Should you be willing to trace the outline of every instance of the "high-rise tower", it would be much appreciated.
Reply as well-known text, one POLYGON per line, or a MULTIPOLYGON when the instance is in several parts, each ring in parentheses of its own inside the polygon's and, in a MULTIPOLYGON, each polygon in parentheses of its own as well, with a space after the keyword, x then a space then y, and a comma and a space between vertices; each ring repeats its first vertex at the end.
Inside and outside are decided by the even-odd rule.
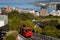
POLYGON ((48 16, 47 5, 43 4, 45 5, 41 5, 40 17, 41 16, 48 16))

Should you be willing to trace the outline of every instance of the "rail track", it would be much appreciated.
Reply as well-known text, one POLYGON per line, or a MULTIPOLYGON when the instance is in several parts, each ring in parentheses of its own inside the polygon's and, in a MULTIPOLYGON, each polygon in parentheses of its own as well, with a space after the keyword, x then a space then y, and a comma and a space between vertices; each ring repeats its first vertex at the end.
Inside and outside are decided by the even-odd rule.
POLYGON ((25 40, 60 40, 60 39, 48 36, 40 34, 37 34, 35 32, 31 38, 27 37, 29 38, 26 38, 22 36, 22 39, 25 40))

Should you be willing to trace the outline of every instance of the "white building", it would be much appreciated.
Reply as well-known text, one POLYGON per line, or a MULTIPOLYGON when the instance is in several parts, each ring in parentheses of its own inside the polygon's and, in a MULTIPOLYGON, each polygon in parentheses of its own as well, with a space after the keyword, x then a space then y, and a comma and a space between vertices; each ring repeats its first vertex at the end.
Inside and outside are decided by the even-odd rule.
POLYGON ((50 13, 51 15, 56 16, 60 16, 60 11, 58 10, 59 11, 52 10, 50 13))
POLYGON ((1 15, 1 11, 0 9, 0 13, 1 15))
POLYGON ((58 10, 58 16, 60 16, 60 10, 58 10))
POLYGON ((30 10, 22 9, 17 10, 21 13, 29 13, 27 12, 31 13, 34 13, 36 11, 34 10, 30 10))
POLYGON ((30 13, 35 13, 35 10, 29 10, 30 13))
POLYGON ((0 27, 1 27, 7 24, 8 23, 8 19, 7 15, 0 15, 0 27))
POLYGON ((30 12, 28 10, 20 9, 16 10, 20 13, 25 13, 30 12))
POLYGON ((38 17, 40 14, 39 12, 35 12, 38 17))
POLYGON ((4 21, 0 21, 0 27, 4 26, 4 21))
POLYGON ((35 12, 35 10, 25 10, 21 9, 20 8, 19 13, 31 13, 36 16, 39 16, 39 12, 35 12))
POLYGON ((39 12, 35 12, 35 10, 26 9, 22 9, 14 7, 11 9, 16 10, 20 13, 32 13, 34 15, 39 16, 39 12))

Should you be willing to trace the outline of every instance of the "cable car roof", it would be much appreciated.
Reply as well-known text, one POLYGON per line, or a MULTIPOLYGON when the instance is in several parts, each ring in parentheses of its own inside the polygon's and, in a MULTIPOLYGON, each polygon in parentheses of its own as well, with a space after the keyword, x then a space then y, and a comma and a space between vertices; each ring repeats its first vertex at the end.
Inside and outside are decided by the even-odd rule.
POLYGON ((26 27, 25 27, 22 29, 28 30, 32 30, 32 28, 26 27))

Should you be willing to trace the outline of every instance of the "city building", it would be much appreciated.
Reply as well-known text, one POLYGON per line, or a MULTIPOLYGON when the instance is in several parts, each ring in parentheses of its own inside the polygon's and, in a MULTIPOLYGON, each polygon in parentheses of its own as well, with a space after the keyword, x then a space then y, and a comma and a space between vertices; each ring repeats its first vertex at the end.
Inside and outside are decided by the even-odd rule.
POLYGON ((35 11, 34 16, 39 16, 39 12, 35 11))
POLYGON ((35 16, 39 16, 39 12, 38 12, 34 10, 29 10, 29 13, 31 13, 35 16))
POLYGON ((3 14, 7 12, 5 10, 7 9, 5 7, 1 7, 1 13, 3 14))
POLYGON ((56 16, 60 16, 60 10, 57 11, 53 10, 50 12, 50 15, 56 16))
POLYGON ((56 6, 56 10, 60 10, 60 4, 57 4, 56 6))
POLYGON ((1 11, 0 9, 0 13, 1 15, 1 11))
POLYGON ((0 30, 5 31, 5 32, 9 30, 8 21, 8 15, 2 14, 0 14, 0 30))
POLYGON ((47 8, 46 5, 41 5, 40 17, 41 16, 48 16, 48 12, 46 8, 47 8))
POLYGON ((60 10, 58 10, 58 16, 60 16, 60 10))
POLYGON ((0 13, 4 14, 12 11, 12 10, 16 10, 20 13, 30 13, 34 15, 35 16, 39 16, 40 13, 34 10, 30 9, 21 9, 17 7, 16 7, 4 6, 6 7, 1 7, 0 13))
POLYGON ((35 16, 39 16, 39 12, 34 11, 36 10, 31 10, 21 9, 17 11, 20 13, 30 13, 34 15, 35 16))
POLYGON ((12 10, 15 10, 20 11, 20 8, 16 7, 12 7, 12 10))
POLYGON ((12 11, 12 8, 8 6, 4 6, 6 7, 1 7, 1 12, 2 14, 7 13, 12 11))
POLYGON ((35 10, 29 10, 30 13, 35 13, 35 10))
POLYGON ((56 15, 56 11, 55 10, 51 10, 50 15, 56 16, 54 15, 56 15))
POLYGON ((5 10, 7 13, 12 11, 13 9, 9 6, 4 7, 7 9, 5 10))

